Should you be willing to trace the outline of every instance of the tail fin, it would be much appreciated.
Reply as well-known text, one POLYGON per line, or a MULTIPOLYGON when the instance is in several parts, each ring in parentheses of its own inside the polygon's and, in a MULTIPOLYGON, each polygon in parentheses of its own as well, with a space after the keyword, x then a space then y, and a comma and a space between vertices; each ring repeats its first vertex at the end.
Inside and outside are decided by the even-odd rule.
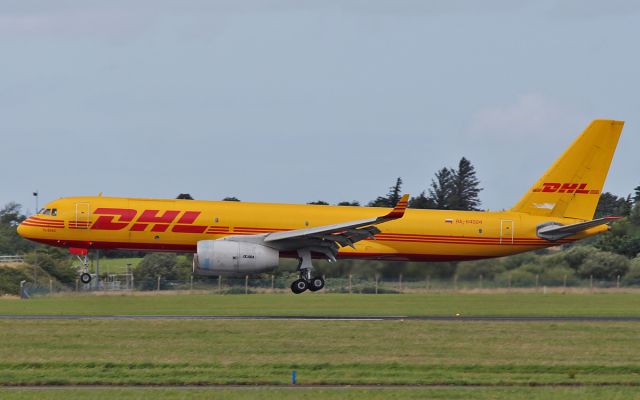
POLYGON ((587 220, 593 219, 597 205, 624 122, 611 120, 594 120, 529 190, 515 206, 512 211, 523 212, 531 215, 572 218, 587 220))

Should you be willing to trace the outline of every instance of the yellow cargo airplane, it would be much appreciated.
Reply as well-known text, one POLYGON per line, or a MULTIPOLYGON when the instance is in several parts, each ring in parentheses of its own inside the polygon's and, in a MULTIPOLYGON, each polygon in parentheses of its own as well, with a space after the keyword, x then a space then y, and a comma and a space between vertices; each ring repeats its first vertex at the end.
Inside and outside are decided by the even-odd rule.
POLYGON ((301 277, 290 285, 293 292, 316 291, 324 288, 324 279, 313 274, 312 258, 321 257, 334 261, 338 258, 421 261, 467 260, 503 256, 571 242, 607 231, 607 223, 617 217, 592 219, 623 125, 622 121, 594 120, 510 211, 482 212, 407 209, 408 195, 404 196, 391 211, 378 208, 313 205, 264 204, 257 203, 95 197, 72 197, 55 200, 19 225, 18 231, 23 237, 50 245, 69 248, 72 254, 83 256, 84 268, 81 280, 87 284, 91 278, 87 271, 87 254, 89 249, 124 249, 194 253, 194 273, 206 275, 227 275, 260 273, 277 268, 280 257, 297 257, 300 262, 298 268, 301 277))

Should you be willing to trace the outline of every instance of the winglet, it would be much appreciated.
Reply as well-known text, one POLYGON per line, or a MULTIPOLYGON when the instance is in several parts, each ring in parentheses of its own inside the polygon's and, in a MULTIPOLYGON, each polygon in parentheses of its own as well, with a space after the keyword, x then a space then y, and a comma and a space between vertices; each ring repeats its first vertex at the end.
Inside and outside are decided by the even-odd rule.
POLYGON ((403 217, 408 205, 410 195, 405 193, 395 206, 392 211, 378 219, 386 219, 384 220, 393 219, 398 219, 403 217))

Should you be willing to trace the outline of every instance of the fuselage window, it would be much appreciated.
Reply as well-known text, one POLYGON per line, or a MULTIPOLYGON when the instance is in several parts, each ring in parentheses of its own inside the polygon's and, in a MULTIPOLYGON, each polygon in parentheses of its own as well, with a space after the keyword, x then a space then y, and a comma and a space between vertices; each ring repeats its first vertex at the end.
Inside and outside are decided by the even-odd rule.
POLYGON ((44 209, 42 213, 42 215, 50 215, 51 211, 51 209, 47 208, 48 209, 44 209))
POLYGON ((53 208, 51 211, 51 215, 53 216, 57 216, 57 208, 53 208))

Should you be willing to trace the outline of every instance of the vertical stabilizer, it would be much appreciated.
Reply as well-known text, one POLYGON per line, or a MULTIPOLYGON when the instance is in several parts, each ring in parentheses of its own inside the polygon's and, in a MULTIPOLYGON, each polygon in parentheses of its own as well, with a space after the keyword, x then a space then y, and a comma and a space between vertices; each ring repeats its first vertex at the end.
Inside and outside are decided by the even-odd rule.
POLYGON ((585 130, 565 151, 530 189, 515 206, 512 211, 521 212, 533 215, 582 219, 589 220, 593 218, 595 211, 624 123, 623 121, 605 120, 594 120, 585 130))

